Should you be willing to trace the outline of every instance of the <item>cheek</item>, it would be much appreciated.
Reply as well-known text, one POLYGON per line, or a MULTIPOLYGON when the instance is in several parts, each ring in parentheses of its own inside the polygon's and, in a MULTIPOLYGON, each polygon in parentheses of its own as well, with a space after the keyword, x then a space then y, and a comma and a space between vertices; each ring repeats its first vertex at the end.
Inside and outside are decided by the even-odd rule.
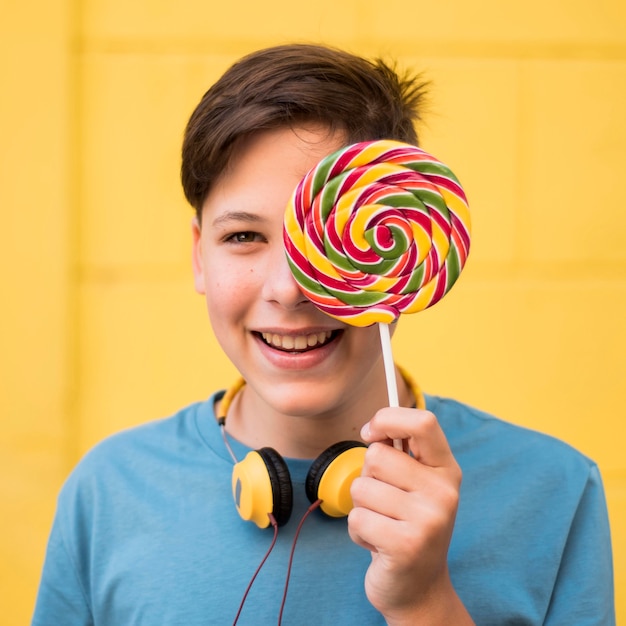
POLYGON ((380 336, 380 332, 377 325, 365 328, 353 328, 349 334, 351 349, 352 352, 357 355, 359 360, 363 359, 363 363, 371 363, 382 354, 380 336))
POLYGON ((213 324, 223 326, 242 316, 247 312, 254 301, 258 289, 253 279, 254 275, 254 270, 240 272, 224 272, 220 274, 210 272, 207 282, 206 299, 210 316, 213 324))

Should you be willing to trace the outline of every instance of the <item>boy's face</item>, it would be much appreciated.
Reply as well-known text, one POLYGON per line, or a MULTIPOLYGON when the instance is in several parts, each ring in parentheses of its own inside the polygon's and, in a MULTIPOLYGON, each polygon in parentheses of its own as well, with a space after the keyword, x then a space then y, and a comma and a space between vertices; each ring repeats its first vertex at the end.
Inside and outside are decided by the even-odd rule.
POLYGON ((265 405, 282 414, 307 416, 330 415, 356 404, 370 393, 374 379, 383 379, 378 328, 354 328, 334 319, 317 310, 302 294, 290 271, 283 246, 282 232, 284 211, 291 194, 302 177, 324 157, 345 144, 340 134, 331 134, 327 129, 309 125, 303 128, 282 128, 261 132, 245 140, 237 149, 230 165, 212 189, 203 206, 201 227, 193 220, 193 265, 196 291, 205 295, 213 330, 224 351, 265 405))

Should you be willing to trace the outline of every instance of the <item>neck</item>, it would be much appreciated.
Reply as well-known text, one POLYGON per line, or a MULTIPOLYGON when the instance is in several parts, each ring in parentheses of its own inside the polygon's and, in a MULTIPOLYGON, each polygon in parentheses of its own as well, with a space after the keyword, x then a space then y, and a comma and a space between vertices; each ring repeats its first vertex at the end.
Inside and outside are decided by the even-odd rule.
MULTIPOLYGON (((347 392, 341 401, 331 403, 326 408, 322 398, 319 403, 319 410, 313 415, 303 410, 301 414, 287 415, 273 409, 264 400, 262 396, 240 379, 227 391, 216 410, 219 422, 223 424, 230 436, 251 448, 271 446, 284 456, 294 458, 314 458, 331 444, 344 440, 360 440, 360 428, 377 410, 389 405, 386 386, 375 382, 385 379, 375 372, 373 383, 364 387, 366 391, 351 395, 347 392)), ((423 395, 417 386, 401 368, 396 367, 396 377, 398 384, 399 406, 424 408, 423 395)))

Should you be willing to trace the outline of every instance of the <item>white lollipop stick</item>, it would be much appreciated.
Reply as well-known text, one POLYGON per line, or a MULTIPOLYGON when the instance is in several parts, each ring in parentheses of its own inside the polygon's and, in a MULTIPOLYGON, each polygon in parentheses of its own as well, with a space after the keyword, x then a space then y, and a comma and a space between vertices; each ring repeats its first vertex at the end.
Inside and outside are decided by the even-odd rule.
MULTIPOLYGON (((395 367, 392 354, 391 339, 389 329, 389 325, 385 323, 378 323, 380 334, 383 359, 387 384, 389 407, 399 407, 398 388, 395 373, 395 367)), ((400 439, 393 439, 393 446, 399 450, 404 450, 403 441, 400 439)))

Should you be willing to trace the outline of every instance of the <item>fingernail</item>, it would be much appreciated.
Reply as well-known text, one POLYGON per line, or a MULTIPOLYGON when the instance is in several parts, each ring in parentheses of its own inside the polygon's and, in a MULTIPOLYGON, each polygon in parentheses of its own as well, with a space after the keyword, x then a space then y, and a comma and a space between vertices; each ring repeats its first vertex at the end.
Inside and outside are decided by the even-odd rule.
POLYGON ((368 421, 362 428, 360 434, 362 439, 367 440, 369 439, 370 435, 370 425, 368 421))

